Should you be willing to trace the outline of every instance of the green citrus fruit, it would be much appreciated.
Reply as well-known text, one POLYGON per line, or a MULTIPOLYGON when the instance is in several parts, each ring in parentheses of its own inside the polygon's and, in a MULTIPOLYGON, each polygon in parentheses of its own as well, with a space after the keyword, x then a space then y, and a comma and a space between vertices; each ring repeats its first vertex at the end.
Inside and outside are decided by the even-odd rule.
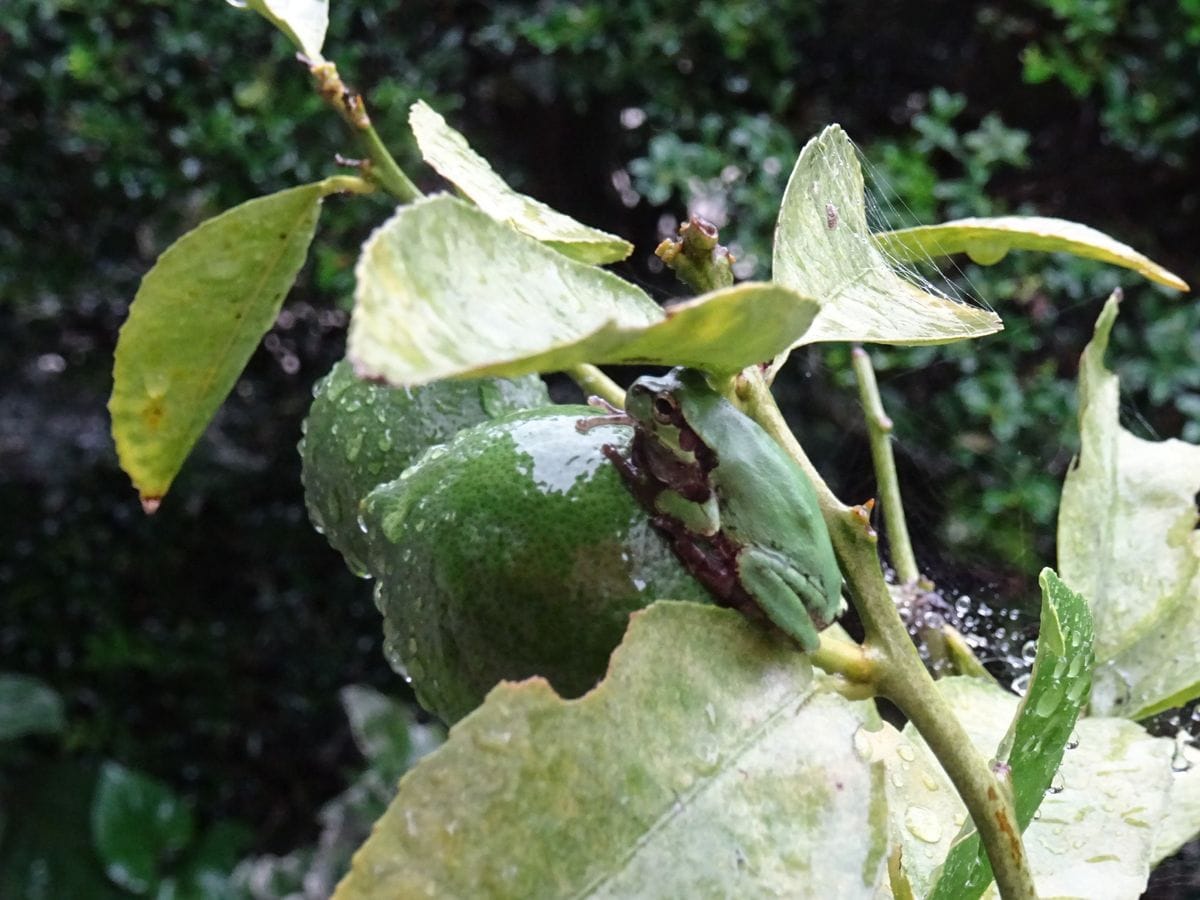
POLYGON ((385 619, 385 650, 391 664, 411 679, 421 703, 451 723, 474 709, 497 681, 543 675, 565 696, 579 696, 603 677, 609 655, 622 637, 630 613, 659 598, 709 601, 708 594, 677 561, 666 540, 655 530, 601 449, 606 443, 626 452, 633 432, 627 425, 601 425, 581 433, 575 424, 597 412, 582 406, 554 406, 513 414, 459 433, 451 442, 431 449, 397 480, 374 490, 362 504, 369 537, 371 572, 377 577, 376 602, 385 619))
POLYGON ((405 390, 358 379, 349 363, 343 359, 315 386, 313 403, 303 427, 305 435, 300 444, 306 503, 312 523, 343 556, 349 568, 358 575, 366 575, 366 541, 358 520, 360 501, 377 485, 392 480, 430 446, 447 441, 460 430, 513 411, 546 404, 549 399, 544 383, 534 376, 514 380, 492 379, 445 381, 405 390))

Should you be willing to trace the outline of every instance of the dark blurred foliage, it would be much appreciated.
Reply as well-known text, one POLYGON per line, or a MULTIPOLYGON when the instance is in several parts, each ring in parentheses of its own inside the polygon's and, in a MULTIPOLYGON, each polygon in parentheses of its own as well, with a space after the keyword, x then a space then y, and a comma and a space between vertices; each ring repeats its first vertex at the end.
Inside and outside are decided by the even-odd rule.
MULTIPOLYGON (((383 200, 329 200, 313 252, 281 319, 154 519, 144 519, 113 456, 104 410, 115 334, 140 276, 173 238, 207 216, 245 199, 334 171, 333 153, 354 156, 337 119, 322 109, 289 46, 262 21, 215 0, 7 0, 0 9, 0 366, 7 373, 0 391, 0 666, 41 675, 68 697, 76 749, 113 756, 185 787, 207 814, 232 813, 253 824, 263 847, 280 847, 308 835, 314 806, 337 791, 350 749, 334 689, 357 680, 404 692, 381 659, 379 623, 366 585, 353 580, 304 519, 295 447, 311 384, 339 355, 356 246, 388 209, 383 200)), ((1065 216, 1105 230, 1200 283, 1194 236, 1200 233, 1200 5, 1112 0, 1023 0, 1009 3, 656 0, 528 3, 334 2, 327 54, 365 95, 378 129, 423 187, 438 186, 415 162, 404 119, 410 101, 426 97, 516 186, 581 219, 633 239, 640 251, 618 270, 662 296, 677 292, 649 252, 689 205, 717 219, 741 259, 741 275, 767 275, 774 212, 799 146, 828 121, 840 121, 861 146, 883 226, 1010 211, 1065 216)), ((962 290, 991 302, 1007 321, 1004 334, 968 345, 873 352, 897 435, 903 481, 919 551, 933 568, 1029 594, 1029 574, 1052 559, 1057 492, 1071 452, 1076 364, 1104 295, 1118 283, 1128 290, 1111 355, 1127 393, 1128 426, 1144 435, 1200 437, 1200 315, 1197 306, 1107 267, 1061 258, 1017 255, 990 269, 964 266, 962 290)), ((802 437, 849 500, 872 494, 868 457, 842 347, 800 352, 778 386, 802 437)))

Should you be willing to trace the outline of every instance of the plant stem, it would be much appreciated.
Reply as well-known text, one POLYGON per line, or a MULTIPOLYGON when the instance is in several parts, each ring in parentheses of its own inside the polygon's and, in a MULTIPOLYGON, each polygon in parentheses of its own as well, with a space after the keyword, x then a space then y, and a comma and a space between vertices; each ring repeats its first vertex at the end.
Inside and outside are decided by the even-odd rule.
POLYGON ((566 370, 566 374, 581 388, 585 394, 597 396, 614 406, 624 408, 625 394, 623 389, 606 375, 596 366, 589 364, 581 364, 566 370))
POLYGON ((868 426, 868 434, 892 560, 900 581, 906 583, 915 581, 920 575, 907 527, 896 469, 891 437, 893 422, 884 410, 870 357, 860 345, 852 349, 852 363, 858 381, 860 398, 868 426))
POLYGON ((719 244, 718 230, 713 224, 693 214, 687 221, 680 225, 677 237, 670 237, 662 241, 654 252, 676 275, 684 283, 691 287, 697 295, 732 286, 734 278, 732 267, 734 260, 727 248, 719 244))
POLYGON ((997 778, 973 744, 925 668, 896 609, 878 561, 875 536, 865 507, 847 507, 829 489, 787 426, 762 377, 751 371, 743 380, 740 393, 747 411, 796 461, 816 486, 819 504, 853 600, 867 633, 863 651, 871 661, 877 692, 896 703, 922 735, 964 801, 987 852, 1003 900, 1034 900, 1036 893, 1009 792, 997 778))
POLYGON ((363 175, 376 183, 401 203, 411 202, 422 197, 422 193, 401 169, 383 143, 372 124, 361 95, 343 82, 334 63, 326 60, 311 61, 302 56, 301 60, 307 64, 320 94, 329 106, 334 109, 360 140, 369 158, 363 168, 363 175))
POLYGON ((334 175, 323 179, 320 183, 324 197, 334 193, 368 194, 376 191, 376 185, 366 179, 352 175, 334 175))
POLYGON ((820 647, 809 655, 810 662, 815 666, 830 674, 839 675, 854 683, 873 685, 877 680, 876 661, 866 648, 854 642, 830 636, 828 630, 820 635, 820 647))

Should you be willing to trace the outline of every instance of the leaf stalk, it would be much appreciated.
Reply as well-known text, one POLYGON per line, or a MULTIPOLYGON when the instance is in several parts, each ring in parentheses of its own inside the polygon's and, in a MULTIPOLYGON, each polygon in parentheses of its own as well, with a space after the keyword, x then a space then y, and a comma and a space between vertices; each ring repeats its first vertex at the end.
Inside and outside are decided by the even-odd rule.
POLYGON ((367 154, 367 160, 362 169, 363 175, 376 183, 401 203, 408 203, 421 198, 423 194, 402 170, 384 144, 373 126, 361 94, 351 88, 342 80, 334 63, 326 60, 312 61, 300 54, 299 59, 307 64, 320 95, 357 136, 367 154))
POLYGON ((566 374, 574 381, 587 396, 597 396, 616 407, 623 408, 625 400, 625 391, 599 368, 590 364, 581 364, 566 370, 566 374))
POLYGON ((852 349, 852 364, 858 382, 860 399, 868 426, 868 435, 890 551, 897 575, 902 583, 915 582, 920 574, 907 527, 900 490, 891 438, 893 422, 884 409, 870 357, 860 345, 852 349))

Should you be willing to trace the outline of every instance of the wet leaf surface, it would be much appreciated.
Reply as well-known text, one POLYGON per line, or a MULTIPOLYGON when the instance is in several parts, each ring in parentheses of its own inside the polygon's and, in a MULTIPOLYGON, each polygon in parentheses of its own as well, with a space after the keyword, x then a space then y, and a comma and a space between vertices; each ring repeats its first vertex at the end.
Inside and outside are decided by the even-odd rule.
POLYGON ((1200 534, 1196 498, 1200 490, 1200 447, 1177 440, 1146 441, 1120 427, 1118 377, 1104 367, 1104 356, 1120 299, 1114 295, 1106 304, 1080 364, 1080 454, 1065 480, 1058 524, 1059 567, 1064 581, 1088 600, 1095 618, 1097 670, 1091 703, 1094 713, 1142 718, 1200 695, 1200 557, 1200 534))
POLYGON ((448 743, 412 770, 334 896, 344 899, 423 895, 510 897, 742 896, 776 894, 797 897, 873 897, 886 876, 882 769, 865 762, 855 750, 854 733, 874 715, 868 706, 816 688, 808 660, 782 640, 725 609, 664 602, 636 616, 603 684, 580 700, 564 702, 540 679, 498 686, 479 710, 453 728, 448 743))
MULTIPOLYGON (((1052 784, 1082 707, 1089 695, 1093 668, 1093 622, 1085 600, 1068 589, 1052 570, 1044 569, 1040 579, 1043 597, 1037 652, 1027 692, 999 750, 991 755, 1010 766, 1015 810, 1020 830, 1026 830, 1052 784)), ((948 856, 931 900, 967 900, 980 896, 992 878, 991 867, 977 834, 956 843, 948 856)))
MULTIPOLYGON (((1088 900, 1135 900, 1144 890, 1176 776, 1171 770, 1172 740, 1150 736, 1140 726, 1120 718, 1081 718, 1033 822, 1025 830, 1024 839, 1039 896, 1088 900)), ((945 852, 953 843, 958 826, 970 820, 947 778, 912 728, 901 736, 885 731, 870 756, 887 761, 893 839, 902 847, 905 871, 920 897, 929 894, 945 852)), ((1017 713, 1020 699, 977 678, 951 678, 937 683, 960 716, 978 751, 988 756, 1004 739, 1004 727, 1017 713)), ((994 883, 983 891, 984 898, 997 898, 994 883)))

